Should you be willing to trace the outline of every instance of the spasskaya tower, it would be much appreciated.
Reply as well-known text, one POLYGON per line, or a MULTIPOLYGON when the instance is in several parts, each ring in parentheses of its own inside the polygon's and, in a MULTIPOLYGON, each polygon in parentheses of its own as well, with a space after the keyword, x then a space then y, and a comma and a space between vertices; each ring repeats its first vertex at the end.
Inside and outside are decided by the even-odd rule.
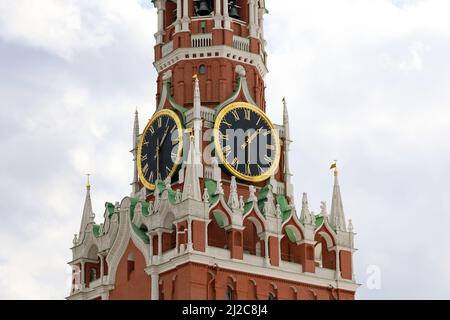
POLYGON ((283 112, 283 124, 273 124, 266 114, 264 77, 268 71, 264 34, 264 17, 267 12, 264 0, 153 0, 158 13, 154 65, 158 73, 157 90, 154 114, 141 132, 136 111, 133 130, 133 177, 131 194, 119 202, 106 202, 102 224, 96 224, 91 202, 91 186, 88 181, 80 231, 74 237, 72 251, 73 285, 68 299, 289 299, 300 300, 323 299, 354 299, 357 286, 353 273, 354 234, 352 222, 345 219, 336 163, 332 165, 334 180, 330 211, 325 201, 321 203, 319 215, 310 211, 306 192, 297 200, 293 189, 289 153, 291 148, 290 123, 286 99, 278 106, 266 106, 283 112))

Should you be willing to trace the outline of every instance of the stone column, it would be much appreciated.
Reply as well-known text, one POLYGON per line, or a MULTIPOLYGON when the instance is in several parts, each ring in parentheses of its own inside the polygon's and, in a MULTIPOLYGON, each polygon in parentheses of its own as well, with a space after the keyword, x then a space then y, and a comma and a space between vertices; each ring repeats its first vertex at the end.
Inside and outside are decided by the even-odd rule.
POLYGON ((150 251, 149 255, 150 265, 153 265, 153 251, 154 253, 153 247, 154 243, 153 245, 153 235, 149 233, 148 232, 149 240, 150 251))
POLYGON ((269 236, 266 232, 264 235, 265 253, 265 263, 267 267, 270 266, 269 248, 269 236))
POLYGON ((335 253, 336 251, 336 274, 335 276, 336 280, 340 280, 341 278, 340 258, 340 251, 338 247, 336 245, 335 253))
POLYGON ((191 252, 193 250, 192 235, 192 224, 193 226, 192 219, 190 218, 188 218, 188 238, 187 248, 188 252, 191 252))
POLYGON ((229 1, 227 0, 223 0, 223 8, 224 24, 224 28, 227 29, 231 29, 231 20, 229 16, 229 1))
POLYGON ((177 17, 175 25, 175 33, 177 33, 181 31, 181 27, 182 9, 182 0, 177 0, 177 17))
POLYGON ((256 27, 255 4, 255 0, 250 0, 248 1, 249 9, 249 32, 251 37, 256 37, 256 27))
POLYGON ((81 289, 85 289, 85 263, 83 260, 81 263, 81 289))
POLYGON ((151 274, 151 300, 159 300, 159 275, 156 271, 152 271, 151 274))
POLYGON ((183 0, 183 10, 182 27, 182 31, 190 31, 189 24, 190 21, 189 16, 189 0, 183 0))
POLYGON ((162 44, 163 40, 164 28, 164 18, 165 6, 165 2, 162 0, 160 0, 156 2, 158 18, 158 30, 156 34, 155 33, 156 44, 162 44))
POLYGON ((104 259, 103 255, 99 254, 98 253, 98 257, 100 258, 100 278, 102 283, 103 283, 104 269, 104 259))
POLYGON ((158 231, 158 260, 161 260, 162 256, 162 231, 158 231))
POLYGON ((221 7, 221 0, 215 0, 215 6, 214 23, 214 29, 219 29, 222 27, 221 20, 222 22, 221 7))

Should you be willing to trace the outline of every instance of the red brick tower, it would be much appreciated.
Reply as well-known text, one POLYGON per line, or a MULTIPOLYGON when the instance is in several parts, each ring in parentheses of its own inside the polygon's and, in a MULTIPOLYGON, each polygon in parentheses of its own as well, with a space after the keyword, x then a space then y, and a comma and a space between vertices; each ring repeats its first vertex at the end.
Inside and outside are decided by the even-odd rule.
POLYGON ((158 74, 155 115, 141 133, 136 112, 133 136, 134 175, 132 195, 115 204, 107 203, 102 224, 96 225, 92 210, 89 183, 80 231, 74 238, 73 255, 73 286, 68 299, 353 299, 357 288, 353 272, 353 225, 345 220, 336 165, 333 165, 335 179, 330 213, 323 201, 319 215, 310 212, 306 192, 298 210, 295 204, 289 161, 290 138, 287 105, 283 100, 283 125, 275 125, 265 116, 264 77, 267 72, 263 27, 266 10, 264 0, 154 0, 158 15, 154 64, 158 74))

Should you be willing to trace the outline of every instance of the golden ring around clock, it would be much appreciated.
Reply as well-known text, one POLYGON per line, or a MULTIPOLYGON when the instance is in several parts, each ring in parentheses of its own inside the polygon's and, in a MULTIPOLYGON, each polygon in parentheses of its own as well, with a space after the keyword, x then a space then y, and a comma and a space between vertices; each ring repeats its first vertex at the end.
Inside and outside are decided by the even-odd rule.
POLYGON ((173 111, 165 109, 158 112, 152 117, 147 125, 144 130, 140 138, 137 155, 137 167, 139 179, 144 186, 149 190, 153 190, 156 188, 155 184, 150 183, 145 177, 142 170, 142 165, 141 161, 142 155, 142 150, 145 138, 149 129, 157 120, 159 118, 163 116, 167 116, 173 119, 177 127, 179 144, 177 156, 176 160, 172 169, 168 176, 172 177, 175 173, 178 166, 181 162, 182 158, 183 144, 183 127, 180 119, 177 114, 173 111))
POLYGON ((275 173, 279 166, 281 151, 279 136, 273 124, 266 114, 258 107, 245 102, 236 102, 231 104, 230 104, 222 109, 217 116, 214 125, 214 134, 213 132, 215 148, 221 162, 229 172, 237 178, 245 181, 257 183, 264 181, 271 177, 275 173), (275 159, 268 171, 258 176, 248 176, 243 174, 234 168, 227 160, 224 155, 223 149, 220 142, 219 136, 220 126, 224 117, 235 109, 239 109, 242 108, 247 109, 254 112, 264 119, 270 128, 275 142, 275 150, 276 154, 275 159))

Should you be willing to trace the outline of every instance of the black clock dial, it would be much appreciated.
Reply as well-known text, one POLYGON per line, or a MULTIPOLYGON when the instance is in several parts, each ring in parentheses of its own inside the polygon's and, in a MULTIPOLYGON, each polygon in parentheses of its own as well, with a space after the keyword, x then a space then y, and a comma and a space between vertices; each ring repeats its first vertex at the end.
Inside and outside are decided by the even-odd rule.
POLYGON ((150 121, 142 135, 138 152, 138 169, 141 182, 148 188, 153 190, 157 181, 162 181, 175 173, 181 159, 182 143, 182 128, 178 116, 173 112, 169 110, 163 110, 155 115, 150 121))
POLYGON ((244 103, 236 103, 224 108, 219 114, 216 120, 215 131, 215 141, 217 154, 227 169, 234 175, 243 180, 258 182, 266 179, 271 176, 278 167, 279 159, 279 142, 277 133, 272 124, 265 114, 257 107, 244 103))

